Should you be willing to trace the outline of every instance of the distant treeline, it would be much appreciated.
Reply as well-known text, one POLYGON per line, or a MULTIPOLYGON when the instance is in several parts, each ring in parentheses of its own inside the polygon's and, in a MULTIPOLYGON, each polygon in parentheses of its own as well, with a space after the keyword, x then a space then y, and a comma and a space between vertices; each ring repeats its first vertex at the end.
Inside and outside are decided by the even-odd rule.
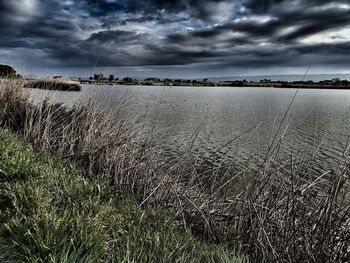
POLYGON ((7 65, 0 65, 0 77, 3 78, 21 78, 21 75, 17 74, 16 70, 12 67, 7 65))
MULTIPOLYGON (((340 89, 350 89, 350 81, 337 78, 316 82, 311 80, 305 81, 274 81, 270 79, 263 79, 259 81, 249 81, 245 79, 241 80, 217 81, 211 81, 207 78, 201 79, 172 79, 168 78, 162 79, 154 77, 148 78, 141 80, 130 77, 119 78, 112 74, 106 76, 100 73, 96 73, 88 79, 77 78, 78 83, 73 83, 64 79, 60 76, 53 77, 53 80, 45 80, 42 86, 43 80, 36 83, 39 83, 40 88, 64 90, 80 90, 79 84, 92 84, 115 85, 136 85, 159 86, 204 86, 239 87, 264 87, 287 88, 295 88, 340 89), (50 85, 46 85, 49 81, 50 85)), ((16 78, 22 78, 22 76, 18 74, 15 69, 7 65, 0 65, 0 78, 7 78, 11 79, 16 78)))
POLYGON ((219 82, 219 85, 226 86, 250 87, 265 87, 288 88, 335 88, 350 89, 350 81, 346 80, 342 80, 337 78, 330 80, 325 80, 317 82, 311 80, 305 81, 273 81, 269 79, 265 79, 258 81, 236 80, 238 81, 227 81, 219 82))
POLYGON ((350 89, 350 81, 346 80, 342 80, 338 78, 316 82, 310 80, 306 81, 273 81, 270 79, 265 79, 258 81, 237 80, 229 81, 222 81, 216 82, 210 81, 206 78, 200 80, 182 79, 172 79, 168 78, 162 79, 154 77, 141 80, 136 79, 129 77, 117 78, 112 74, 108 76, 104 76, 104 74, 95 74, 87 80, 77 79, 83 84, 107 84, 114 85, 112 84, 127 85, 137 85, 160 86, 206 86, 239 87, 265 87, 288 88, 329 88, 350 89))

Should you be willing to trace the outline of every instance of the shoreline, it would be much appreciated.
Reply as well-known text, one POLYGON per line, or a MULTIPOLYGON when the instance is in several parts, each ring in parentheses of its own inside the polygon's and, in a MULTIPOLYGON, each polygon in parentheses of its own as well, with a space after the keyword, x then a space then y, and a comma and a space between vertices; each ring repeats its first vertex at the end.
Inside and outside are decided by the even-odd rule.
POLYGON ((329 90, 350 90, 350 86, 339 86, 323 85, 325 86, 319 85, 302 85, 292 84, 287 86, 285 85, 253 85, 255 84, 247 85, 226 85, 222 84, 202 85, 190 85, 186 84, 182 85, 173 85, 145 83, 130 83, 132 84, 126 83, 93 83, 95 82, 88 83, 83 81, 79 83, 82 85, 109 86, 130 86, 163 87, 183 87, 214 88, 219 87, 242 88, 264 88, 287 89, 306 89, 329 90))
MULTIPOLYGON (((200 81, 192 82, 187 81, 179 82, 161 82, 138 81, 134 80, 133 82, 117 81, 104 81, 78 80, 74 79, 70 80, 66 79, 59 79, 43 78, 39 79, 21 78, 0 78, 0 85, 6 85, 10 82, 14 83, 23 84, 25 88, 43 89, 47 90, 70 91, 77 92, 81 91, 82 85, 107 86, 131 86, 166 87, 192 87, 203 88, 207 87, 212 88, 220 87, 241 88, 263 88, 286 89, 299 89, 332 90, 350 90, 350 82, 346 81, 347 85, 327 84, 313 83, 313 84, 306 82, 272 82, 268 83, 252 82, 247 82, 237 81, 224 83, 204 82, 198 82, 200 81)), ((324 81, 328 83, 331 81, 324 81)))

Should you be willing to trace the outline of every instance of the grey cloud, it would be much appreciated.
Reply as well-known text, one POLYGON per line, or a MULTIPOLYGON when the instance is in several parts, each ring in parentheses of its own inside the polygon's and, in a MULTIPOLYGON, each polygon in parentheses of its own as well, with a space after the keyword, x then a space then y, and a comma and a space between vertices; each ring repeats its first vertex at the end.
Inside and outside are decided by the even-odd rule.
POLYGON ((248 68, 286 66, 302 66, 309 61, 309 56, 316 53, 318 57, 318 63, 326 65, 333 64, 350 66, 348 51, 350 42, 332 43, 304 44, 299 40, 329 30, 336 30, 350 25, 350 10, 346 8, 338 8, 337 5, 345 1, 332 1, 333 5, 329 5, 330 1, 312 0, 272 0, 268 1, 248 0, 231 1, 227 0, 168 0, 164 1, 156 0, 122 0, 113 2, 104 0, 99 1, 83 0, 64 5, 62 1, 54 0, 43 1, 33 0, 38 8, 25 10, 9 1, 0 0, 0 33, 2 37, 0 44, 0 50, 16 57, 16 50, 25 50, 41 59, 46 59, 45 63, 56 66, 92 66, 98 61, 99 66, 142 66, 195 65, 202 67, 212 66, 217 68, 234 67, 248 68), (231 7, 234 2, 236 10, 232 10, 232 19, 216 24, 212 19, 221 10, 210 7, 220 4, 231 7), (157 28, 148 28, 150 31, 143 32, 142 27, 148 22, 166 33, 159 33, 157 28), (294 8, 289 8, 292 2, 299 4, 294 8))

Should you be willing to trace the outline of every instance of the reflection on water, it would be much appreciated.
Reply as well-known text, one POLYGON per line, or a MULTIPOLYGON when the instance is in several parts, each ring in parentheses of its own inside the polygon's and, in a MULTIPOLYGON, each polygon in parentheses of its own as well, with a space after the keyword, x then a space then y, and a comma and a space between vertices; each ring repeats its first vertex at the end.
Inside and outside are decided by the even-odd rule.
POLYGON ((53 100, 70 104, 78 100, 84 102, 91 96, 95 96, 103 109, 119 109, 120 102, 126 100, 123 112, 125 118, 129 120, 144 120, 154 126, 156 130, 165 130, 167 135, 166 147, 167 153, 175 155, 184 150, 196 138, 192 151, 203 154, 213 165, 217 161, 226 158, 242 164, 248 160, 252 163, 257 163, 265 158, 266 153, 271 147, 271 142, 283 139, 283 143, 280 147, 280 153, 279 158, 290 158, 291 154, 300 158, 311 158, 314 154, 318 163, 316 169, 323 171, 337 167, 349 143, 350 105, 350 91, 344 90, 300 90, 283 125, 280 127, 281 121, 295 92, 293 89, 255 88, 201 87, 156 87, 134 86, 83 86, 82 92, 66 92, 31 90, 31 96, 38 101, 48 95, 53 100))

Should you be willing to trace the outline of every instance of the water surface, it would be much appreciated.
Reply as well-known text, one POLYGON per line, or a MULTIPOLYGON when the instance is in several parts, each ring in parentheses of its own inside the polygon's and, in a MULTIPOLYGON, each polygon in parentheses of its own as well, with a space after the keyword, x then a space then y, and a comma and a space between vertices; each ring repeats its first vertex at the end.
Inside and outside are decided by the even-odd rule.
POLYGON ((64 92, 37 90, 31 90, 32 97, 39 100, 47 96, 51 99, 68 105, 77 101, 85 102, 89 97, 94 96, 100 103, 101 109, 112 110, 120 110, 120 101, 128 102, 122 107, 123 118, 132 121, 143 121, 156 130, 166 134, 165 148, 168 154, 175 156, 191 145, 190 141, 195 141, 191 150, 203 153, 208 161, 214 164, 224 158, 234 160, 238 163, 246 164, 247 159, 253 165, 263 161, 273 142, 278 142, 283 136, 283 142, 279 148, 281 161, 292 156, 304 159, 315 157, 317 164, 315 168, 321 172, 336 168, 344 158, 344 152, 350 141, 350 90, 330 90, 300 89, 287 114, 287 110, 296 91, 295 89, 257 88, 215 87, 163 87, 141 86, 99 86, 85 85, 81 92, 64 92))

